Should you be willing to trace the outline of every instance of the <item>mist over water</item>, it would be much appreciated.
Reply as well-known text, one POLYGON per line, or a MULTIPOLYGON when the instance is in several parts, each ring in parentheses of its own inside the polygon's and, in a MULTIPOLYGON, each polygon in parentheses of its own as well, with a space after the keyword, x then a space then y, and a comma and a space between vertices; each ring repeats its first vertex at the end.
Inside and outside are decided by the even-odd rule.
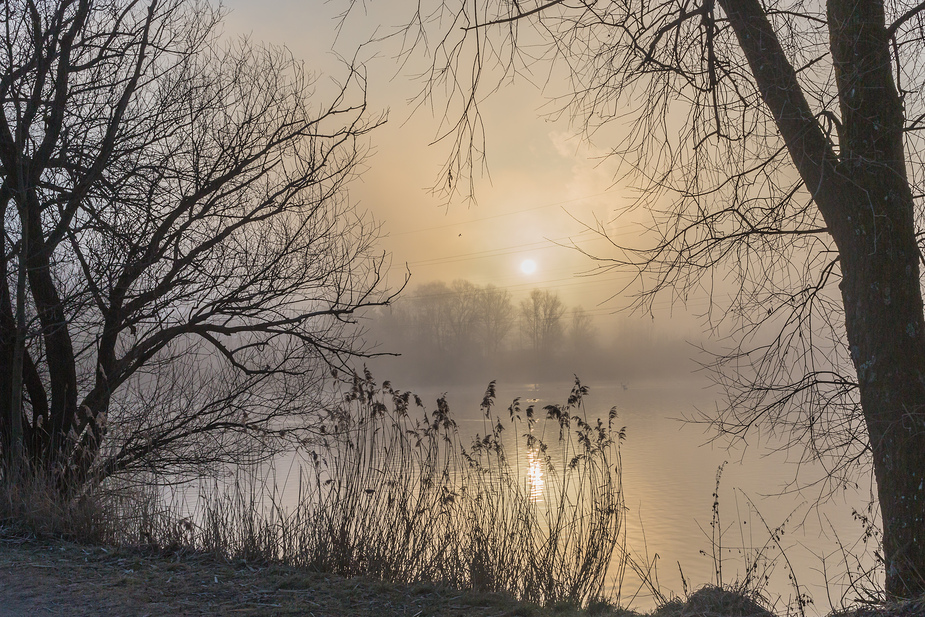
POLYGON ((556 291, 538 288, 520 296, 493 285, 479 286, 463 279, 450 282, 432 282, 409 290, 391 306, 368 318, 366 337, 373 351, 390 355, 371 358, 366 362, 376 378, 400 384, 405 388, 437 389, 457 385, 482 387, 492 380, 509 384, 569 382, 574 374, 587 381, 675 380, 688 378, 697 365, 689 359, 693 349, 682 332, 644 317, 608 314, 566 301, 556 291))
MULTIPOLYGON (((604 383, 591 393, 615 400, 628 432, 622 448, 624 495, 629 510, 627 520, 630 551, 657 563, 659 584, 677 594, 683 591, 681 572, 693 588, 709 582, 719 582, 715 555, 722 560, 722 583, 731 584, 744 577, 747 561, 765 546, 769 596, 787 601, 795 596, 791 574, 816 604, 815 612, 826 613, 841 599, 844 568, 838 542, 857 551, 855 544, 865 531, 851 513, 867 511, 870 492, 859 486, 815 507, 819 489, 794 490, 797 476, 804 484, 823 477, 822 467, 797 464, 787 452, 769 452, 769 445, 728 450, 719 444, 708 443, 713 435, 700 426, 687 424, 677 419, 697 408, 708 411, 716 402, 716 393, 698 388, 696 383, 652 382, 625 391, 604 383), (717 471, 723 466, 718 495, 719 519, 715 529, 712 524, 717 471), (772 533, 780 527, 779 547, 771 539, 772 533), (787 559, 794 571, 788 572, 787 559)), ((874 565, 872 552, 861 557, 866 568, 874 565)), ((592 409, 597 404, 591 396, 588 404, 592 409)))
MULTIPOLYGON (((387 349, 403 355, 370 360, 375 379, 390 380, 396 389, 415 391, 430 408, 444 395, 465 439, 483 431, 484 419, 478 407, 489 381, 497 380, 496 415, 503 415, 515 397, 541 408, 567 398, 574 374, 591 390, 584 402, 590 422, 617 407, 619 426, 626 426, 626 438, 621 447, 628 552, 668 598, 708 583, 734 584, 748 575, 766 580, 768 595, 786 605, 795 602, 794 577, 800 591, 815 602, 808 612, 824 614, 841 603, 847 582, 846 569, 873 569, 876 541, 860 542, 866 530, 853 513, 868 515, 872 488, 861 481, 819 504, 820 488, 812 484, 826 475, 821 465, 800 462, 802 449, 786 450, 783 442, 764 436, 764 443, 736 443, 730 448, 704 425, 685 421, 722 406, 721 393, 710 387, 710 379, 691 358, 697 350, 680 334, 657 324, 615 316, 600 319, 576 317, 564 303, 544 315, 545 303, 557 300, 536 292, 524 299, 513 299, 502 290, 489 288, 496 301, 494 319, 478 306, 486 288, 460 281, 418 287, 388 313, 380 314, 370 331, 387 349), (487 337, 485 323, 507 324, 487 337), (538 329, 534 320, 556 322, 538 329), (539 330, 549 333, 546 341, 533 334, 539 330), (722 467, 721 481, 715 498, 717 474, 722 467)), ((638 575, 628 568, 620 598, 640 608, 653 608, 656 602, 638 575)), ((543 481, 527 450, 517 451, 524 482, 534 487, 543 481)))
MULTIPOLYGON (((664 596, 683 595, 685 582, 691 591, 707 583, 733 584, 745 578, 747 566, 757 558, 756 575, 767 578, 766 593, 782 612, 796 598, 791 575, 815 604, 807 608, 808 614, 825 614, 840 604, 845 588, 845 557, 839 545, 860 558, 852 567, 873 568, 875 543, 868 548, 858 541, 865 531, 851 511, 867 512, 870 490, 859 486, 818 505, 813 487, 795 492, 793 482, 798 473, 803 483, 820 477, 824 470, 792 462, 786 452, 770 453, 763 448, 729 449, 709 442, 711 436, 703 427, 680 421, 682 416, 717 405, 717 393, 705 387, 705 381, 692 378, 621 382, 602 380, 581 381, 591 389, 584 401, 589 421, 606 417, 612 406, 617 408, 616 426, 626 426, 626 438, 621 445, 627 550, 636 563, 645 565, 664 596), (718 496, 719 520, 715 530, 712 524, 717 471, 723 465, 718 496)), ((485 420, 479 408, 485 387, 473 384, 448 387, 412 386, 430 409, 438 397, 445 396, 464 440, 484 432, 485 420)), ((571 387, 571 382, 515 383, 499 381, 496 400, 493 416, 505 416, 514 397, 539 408, 565 400, 571 387)), ((653 609, 657 602, 636 573, 628 569, 620 594, 621 601, 643 610, 653 609)), ((531 491, 543 483, 542 467, 532 464, 530 452, 523 446, 517 452, 523 481, 531 491)))

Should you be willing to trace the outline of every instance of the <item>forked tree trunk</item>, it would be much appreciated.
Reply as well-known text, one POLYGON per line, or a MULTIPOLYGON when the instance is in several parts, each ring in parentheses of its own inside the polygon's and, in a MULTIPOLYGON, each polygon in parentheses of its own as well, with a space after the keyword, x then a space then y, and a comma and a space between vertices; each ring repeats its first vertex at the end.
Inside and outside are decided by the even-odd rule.
POLYGON ((857 372, 861 404, 868 431, 882 517, 887 596, 895 599, 925 594, 925 360, 925 323, 914 222, 914 203, 905 170, 902 105, 894 86, 883 4, 877 0, 828 0, 827 9, 831 53, 840 100, 840 122, 837 142, 832 143, 824 136, 759 0, 718 0, 729 20, 796 167, 820 211, 839 250, 847 335, 851 356, 857 372))

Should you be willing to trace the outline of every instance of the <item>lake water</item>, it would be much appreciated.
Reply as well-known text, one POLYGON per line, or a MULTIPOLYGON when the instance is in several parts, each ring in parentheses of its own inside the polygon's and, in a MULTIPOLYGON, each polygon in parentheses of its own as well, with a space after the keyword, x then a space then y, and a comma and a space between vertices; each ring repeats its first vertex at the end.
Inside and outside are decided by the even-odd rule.
MULTIPOLYGON (((590 396, 584 400, 588 416, 605 418, 612 405, 618 408, 617 426, 626 426, 626 437, 621 449, 628 549, 637 562, 652 565, 651 573, 665 597, 683 593, 682 572, 691 590, 717 580, 715 553, 721 562, 722 582, 733 583, 745 576, 746 561, 768 543, 759 572, 768 576, 767 593, 783 614, 796 597, 790 575, 795 576, 801 591, 813 600, 806 614, 824 614, 840 604, 845 588, 846 560, 840 546, 851 547, 851 553, 865 552, 865 546, 856 544, 865 531, 851 511, 866 512, 871 487, 848 491, 814 508, 816 497, 811 488, 803 493, 783 493, 797 474, 796 455, 751 448, 730 451, 713 443, 703 427, 682 422, 677 419, 696 410, 714 409, 718 397, 698 383, 658 384, 590 384, 590 396), (720 546, 714 552, 713 508, 717 469, 724 464, 719 493, 720 546), (782 525, 779 551, 768 532, 782 525)), ((571 383, 534 385, 498 385, 496 413, 505 413, 513 397, 536 399, 536 405, 566 402, 571 383)), ((481 431, 483 424, 478 408, 484 388, 452 388, 446 396, 463 434, 481 431)), ((633 572, 628 571, 621 591, 623 602, 644 610, 652 608, 656 601, 633 572)), ((874 565, 873 543, 852 567, 869 568, 874 565)), ((543 481, 525 452, 520 454, 534 483, 543 481)), ((817 478, 821 470, 803 465, 799 478, 806 480, 817 478)), ((418 392, 430 408, 441 392, 418 392)))
MULTIPOLYGON (((740 581, 757 553, 764 555, 756 572, 766 579, 766 593, 780 615, 795 603, 794 576, 801 592, 813 601, 805 610, 808 615, 826 614, 840 605, 846 592, 846 570, 874 569, 876 543, 860 544, 864 529, 851 512, 867 512, 871 487, 849 490, 818 506, 812 488, 804 493, 784 492, 797 474, 797 453, 773 452, 752 447, 730 451, 709 441, 711 436, 701 426, 684 423, 678 419, 697 410, 711 410, 717 405, 717 396, 699 383, 658 384, 588 383, 590 395, 583 400, 589 421, 606 417, 611 407, 617 407, 616 427, 626 427, 626 437, 621 446, 627 550, 635 562, 644 565, 664 597, 684 594, 685 580, 690 591, 708 583, 740 581), (712 525, 717 469, 724 467, 718 494, 719 527, 712 525), (782 526, 777 542, 772 541, 770 531, 782 526)), ((503 384, 498 384, 494 415, 507 416, 507 407, 515 397, 529 400, 539 409, 548 404, 565 404, 573 384, 503 384)), ((464 442, 476 434, 485 432, 486 423, 479 407, 485 387, 452 387, 445 395, 464 442)), ((620 590, 621 604, 648 611, 658 602, 637 574, 628 568, 620 590)), ((298 490, 297 456, 277 460, 276 470, 283 497, 298 490)), ((544 483, 542 467, 525 448, 518 452, 518 463, 527 484, 537 488, 544 483)), ((442 390, 417 389, 428 410, 433 410, 442 390)), ((819 477, 820 471, 804 464, 799 473, 804 481, 819 477)))

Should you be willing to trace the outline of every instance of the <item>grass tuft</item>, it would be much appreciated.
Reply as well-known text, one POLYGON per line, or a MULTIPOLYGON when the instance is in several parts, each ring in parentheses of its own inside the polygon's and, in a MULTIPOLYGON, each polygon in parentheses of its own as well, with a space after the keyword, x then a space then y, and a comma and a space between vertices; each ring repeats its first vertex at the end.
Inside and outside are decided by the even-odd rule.
POLYGON ((24 474, 20 480, 13 483, 7 475, 0 476, 0 523, 6 535, 40 538, 58 537, 93 542, 99 542, 105 540, 114 531, 103 503, 107 500, 92 491, 76 496, 64 496, 58 489, 53 479, 41 474, 24 474))

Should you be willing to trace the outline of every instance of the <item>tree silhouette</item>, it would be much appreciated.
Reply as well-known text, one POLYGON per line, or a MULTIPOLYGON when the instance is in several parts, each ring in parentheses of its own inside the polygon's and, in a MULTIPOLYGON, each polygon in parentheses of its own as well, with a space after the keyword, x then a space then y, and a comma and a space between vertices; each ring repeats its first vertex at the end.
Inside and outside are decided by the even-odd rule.
POLYGON ((588 2, 491 0, 477 3, 445 2, 430 13, 424 6, 404 33, 408 40, 431 41, 427 36, 415 38, 414 27, 441 29, 423 97, 456 96, 446 105, 455 127, 446 134, 454 142, 444 172, 448 191, 463 187, 484 142, 478 104, 484 93, 517 76, 539 74, 538 61, 550 60, 549 83, 566 74, 565 97, 587 136, 598 135, 605 124, 619 125, 622 134, 611 150, 642 190, 635 207, 651 221, 639 244, 628 245, 612 237, 613 251, 598 258, 602 267, 633 271, 645 284, 636 305, 648 309, 654 296, 666 290, 682 298, 693 288, 713 289, 711 316, 734 324, 735 345, 717 358, 718 379, 729 387, 729 408, 712 419, 721 430, 747 437, 764 422, 789 429, 793 442, 806 446, 806 457, 825 459, 837 481, 859 461, 872 461, 882 516, 887 595, 902 598, 925 593, 925 335, 920 270, 923 217, 923 72, 924 4, 870 0, 805 3, 798 0, 688 0, 588 2))
POLYGON ((10 465, 52 475, 64 489, 130 469, 187 470, 267 452, 266 448, 304 434, 320 401, 313 395, 327 371, 357 351, 351 321, 356 310, 388 301, 378 289, 383 260, 372 253, 376 227, 346 201, 344 186, 356 173, 364 134, 378 123, 367 118, 364 76, 353 68, 325 103, 312 94, 323 86, 283 50, 220 40, 220 11, 182 0, 109 2, 12 0, 0 7, 0 183, 2 257, 0 261, 0 447, 10 465))
POLYGON ((561 320, 566 308, 557 293, 546 290, 534 289, 528 298, 521 302, 521 332, 535 353, 544 353, 552 351, 561 340, 564 332, 561 320))
POLYGON ((574 350, 587 352, 595 346, 595 330, 592 317, 580 306, 571 308, 568 329, 569 346, 574 350))
POLYGON ((490 284, 478 290, 476 305, 478 317, 476 327, 481 347, 485 354, 496 354, 501 350, 510 331, 514 324, 514 312, 510 292, 490 284))

